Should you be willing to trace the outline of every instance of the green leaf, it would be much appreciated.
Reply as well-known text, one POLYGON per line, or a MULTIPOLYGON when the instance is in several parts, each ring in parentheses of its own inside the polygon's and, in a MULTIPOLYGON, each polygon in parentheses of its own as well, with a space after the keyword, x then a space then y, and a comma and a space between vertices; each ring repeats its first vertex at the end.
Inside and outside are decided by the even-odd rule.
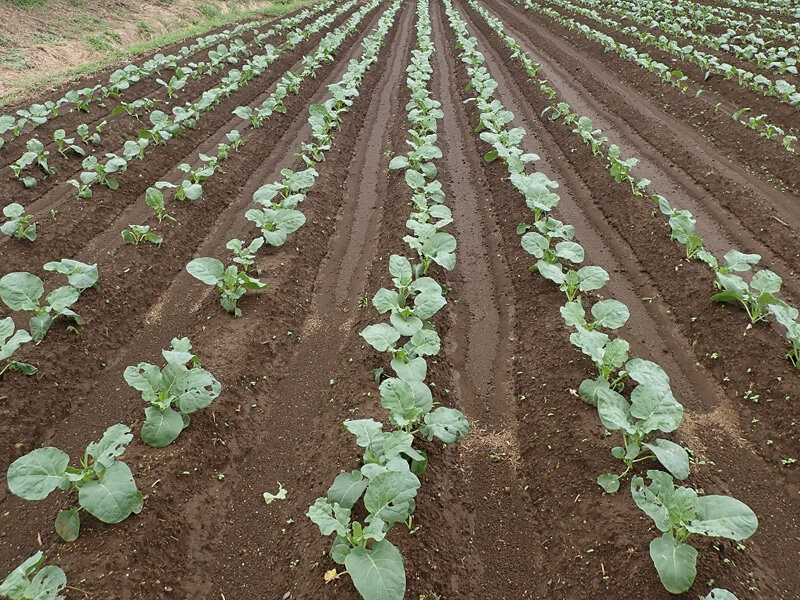
POLYGON ((420 434, 424 436, 430 441, 435 437, 445 444, 453 443, 462 439, 467 435, 469 426, 468 422, 465 416, 458 410, 446 407, 438 407, 437 409, 424 416, 424 424, 420 428, 420 434))
POLYGON ((595 319, 595 326, 610 329, 617 329, 625 325, 629 318, 630 314, 628 307, 623 303, 617 300, 611 299, 596 302, 591 308, 591 312, 595 319))
POLYGON ((11 272, 0 278, 0 298, 11 310, 34 311, 39 307, 39 300, 44 292, 44 285, 41 279, 31 273, 23 272, 11 272))
POLYGON ((664 533, 661 537, 650 541, 650 555, 664 587, 667 591, 673 594, 679 594, 687 591, 692 585, 696 576, 696 565, 697 551, 692 547, 684 543, 677 542, 670 533, 664 533))
POLYGON ((736 596, 728 590, 720 588, 714 588, 709 593, 704 600, 737 600, 736 596))
POLYGON ((403 560, 399 551, 387 540, 382 540, 374 543, 370 549, 359 547, 353 548, 345 558, 345 566, 352 579, 354 586, 364 600, 402 600, 405 594, 406 582, 403 560))
POLYGON ((129 467, 124 462, 116 461, 102 473, 100 480, 93 480, 79 488, 79 502, 81 507, 104 523, 118 523, 127 518, 130 514, 140 512, 143 505, 143 497, 137 488, 129 467))
POLYGON ((414 333, 406 347, 413 348, 414 353, 421 356, 428 356, 435 355, 440 351, 441 342, 437 332, 432 329, 422 329, 414 333))
POLYGON ((171 408, 168 408, 162 412, 157 406, 149 406, 145 408, 145 414, 146 420, 142 426, 141 433, 142 440, 152 447, 159 448, 166 446, 176 439, 184 428, 184 423, 180 414, 171 408))
POLYGON ((682 405, 675 400, 669 388, 664 388, 662 384, 648 383, 641 383, 631 393, 631 415, 640 421, 637 425, 646 432, 651 432, 657 429, 666 432, 674 431, 680 424, 684 410, 682 405))
POLYGON ((147 402, 156 402, 159 398, 159 392, 164 385, 160 371, 157 366, 147 363, 140 363, 136 366, 128 366, 124 371, 123 376, 128 385, 141 392, 143 399, 147 402))
POLYGON ((603 474, 597 477, 597 482, 599 486, 603 488, 606 493, 614 493, 618 491, 620 486, 619 478, 618 474, 609 473, 603 474))
POLYGON ((327 498, 319 498, 309 508, 306 515, 311 521, 317 525, 323 535, 330 535, 335 532, 341 536, 347 536, 350 522, 350 509, 345 508, 335 503, 329 502, 327 498))
POLYGON ((374 443, 384 437, 383 428, 382 424, 372 419, 362 419, 358 420, 348 420, 344 421, 344 426, 347 431, 356 436, 356 444, 363 448, 368 448, 374 443))
POLYGON ((393 277, 397 279, 396 283, 397 287, 406 287, 412 282, 412 268, 410 262, 406 257, 399 255, 391 255, 389 262, 389 270, 393 277))
POLYGON ((327 495, 329 502, 338 504, 344 508, 351 509, 360 498, 367 488, 368 482, 358 470, 353 470, 355 471, 342 473, 337 476, 328 490, 327 495))
POLYGON ((44 339, 45 336, 53 322, 52 316, 45 312, 44 314, 31 317, 29 324, 30 329, 33 340, 37 343, 44 339))
POLYGON ((390 411, 390 421, 400 428, 418 422, 422 416, 428 413, 433 406, 432 395, 427 385, 420 381, 409 382, 398 378, 390 378, 383 381, 380 386, 381 402, 382 406, 390 411))
POLYGON ((79 537, 80 529, 80 520, 77 507, 60 511, 55 519, 55 528, 57 533, 64 541, 69 542, 75 541, 79 537))
POLYGON ((126 447, 131 441, 133 437, 129 427, 123 424, 116 424, 109 427, 105 432, 101 440, 96 443, 90 443, 87 448, 88 455, 95 459, 94 470, 99 473, 113 465, 117 457, 121 456, 124 452, 126 447), (98 466, 103 467, 98 470, 98 466))
POLYGON ((621 430, 630 435, 636 431, 631 416, 630 406, 625 398, 617 392, 610 389, 602 392, 602 395, 598 397, 598 414, 603 425, 610 430, 621 430))
POLYGON ((424 358, 420 356, 409 361, 405 362, 400 359, 392 359, 391 366, 399 378, 408 381, 424 381, 427 374, 427 364, 424 358))
POLYGON ((217 285, 223 278, 225 270, 223 263, 216 258, 203 257, 192 260, 186 265, 186 269, 189 274, 203 282, 209 285, 217 285))
POLYGON ((54 565, 50 565, 42 568, 33 578, 30 585, 26 591, 27 597, 37 600, 57 600, 59 592, 65 588, 67 583, 66 577, 62 569, 54 565))
POLYGON ((369 512, 371 517, 376 517, 390 524, 401 521, 405 521, 414 509, 414 499, 420 486, 419 479, 409 471, 389 471, 374 478, 370 481, 364 496, 364 505, 369 512))
POLYGON ((46 447, 37 449, 17 459, 8 467, 7 480, 10 491, 14 494, 26 500, 41 500, 47 497, 55 488, 65 486, 67 482, 65 472, 69 462, 69 456, 59 449, 52 447, 46 447))
POLYGON ((0 595, 15 600, 22 597, 30 585, 29 578, 44 561, 44 557, 42 552, 38 551, 13 570, 0 585, 0 595))
POLYGON ((642 445, 653 453, 658 461, 676 478, 682 480, 686 479, 689 474, 689 459, 688 454, 684 448, 668 440, 658 439, 650 443, 643 443, 642 445))
POLYGON ((371 325, 366 327, 360 334, 371 346, 380 352, 384 352, 393 346, 400 339, 400 334, 393 326, 383 323, 371 325))
POLYGON ((697 498, 697 517, 686 526, 687 530, 709 536, 724 537, 738 541, 748 538, 756 531, 758 524, 757 517, 747 505, 732 497, 720 495, 708 495, 697 498))
POLYGON ((177 376, 170 391, 175 397, 175 402, 181 412, 189 414, 209 406, 213 400, 219 396, 221 391, 221 384, 215 379, 211 373, 201 368, 196 368, 189 370, 181 370, 177 376))

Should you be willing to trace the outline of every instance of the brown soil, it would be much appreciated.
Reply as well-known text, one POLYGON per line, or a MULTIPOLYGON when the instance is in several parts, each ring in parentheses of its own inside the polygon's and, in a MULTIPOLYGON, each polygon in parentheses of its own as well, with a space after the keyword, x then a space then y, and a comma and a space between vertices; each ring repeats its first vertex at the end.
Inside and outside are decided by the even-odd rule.
MULTIPOLYGON (((165 450, 151 449, 136 436, 125 456, 146 499, 143 513, 111 527, 84 516, 80 540, 66 545, 53 532, 53 517, 75 499, 60 492, 39 503, 25 502, 0 487, 0 575, 38 549, 67 572, 67 599, 358 599, 347 578, 325 585, 328 542, 303 514, 340 471, 358 467, 358 449, 340 424, 345 418, 382 417, 371 369, 386 364, 357 334, 377 316, 360 302, 388 283, 387 257, 403 251, 408 189, 400 173, 388 171, 389 157, 406 151, 405 70, 414 41, 414 5, 406 4, 319 171, 318 180, 302 207, 308 222, 281 248, 262 253, 257 263, 269 288, 241 299, 242 318, 234 319, 220 308, 217 294, 183 271, 192 256, 225 256, 225 240, 253 233, 243 214, 255 190, 298 162, 293 156, 309 132, 306 107, 325 98, 386 6, 370 13, 328 66, 261 129, 240 128, 246 143, 205 186, 203 200, 170 206, 182 225, 157 227, 166 236, 162 248, 123 246, 119 231, 148 218, 142 191, 158 179, 175 179, 177 165, 213 148, 233 122, 233 107, 260 102, 321 38, 317 35, 205 116, 197 129, 131 166, 119 191, 98 190, 88 202, 65 198, 63 182, 78 161, 64 159, 58 176, 27 193, 15 182, 3 182, 1 206, 18 198, 37 218, 41 236, 34 244, 0 240, 3 273, 24 268, 45 277, 41 263, 66 256, 100 264, 100 289, 86 291, 76 308, 87 320, 76 336, 58 322, 40 346, 26 348, 22 356, 41 368, 33 378, 7 373, 0 381, 0 466, 41 445, 55 445, 75 456, 111 423, 142 424, 142 402, 121 377, 126 365, 160 361, 160 351, 175 336, 189 336, 204 364, 223 384, 223 395, 165 450), (261 496, 281 483, 288 491, 287 499, 266 505, 261 496)), ((440 177, 453 210, 458 262, 455 271, 434 273, 449 287, 449 304, 435 319, 444 347, 429 371, 436 401, 462 409, 473 427, 465 442, 443 450, 431 443, 412 533, 398 526, 390 535, 405 558, 409 598, 513 600, 555 598, 668 598, 650 562, 647 545, 656 532, 625 491, 605 496, 593 479, 617 466, 595 411, 576 397, 575 389, 595 368, 572 347, 558 311, 564 297, 534 273, 514 228, 531 216, 498 163, 485 164, 465 73, 440 1, 432 0, 434 96, 442 102, 440 177)), ((612 181, 604 167, 566 126, 538 117, 547 103, 475 12, 457 0, 499 86, 497 95, 527 131, 525 149, 543 156, 537 167, 561 183, 558 217, 573 223, 590 260, 613 275, 605 294, 627 302, 632 318, 623 331, 636 356, 657 360, 669 372, 676 395, 686 408, 684 423, 674 437, 694 450, 691 484, 710 493, 730 493, 751 505, 761 525, 742 551, 733 542, 699 540, 698 579, 686 600, 706 594, 711 580, 744 598, 799 599, 800 580, 794 567, 800 540, 800 471, 779 461, 797 454, 798 373, 780 357, 786 351, 780 333, 762 325, 744 333, 744 312, 710 303, 711 277, 698 263, 686 263, 651 206, 612 181), (744 398, 748 389, 760 394, 759 404, 744 398)), ((787 297, 798 303, 797 196, 777 191, 747 165, 758 160, 791 179, 776 156, 738 147, 730 157, 718 140, 738 134, 731 124, 709 118, 698 131, 681 115, 675 97, 665 109, 646 73, 618 70, 617 60, 544 19, 499 0, 487 1, 520 44, 544 65, 544 75, 566 100, 642 163, 637 171, 678 205, 692 209, 715 252, 732 245, 759 253, 786 281, 787 297)), ((121 118, 114 130, 133 131, 136 125, 121 118)), ((108 152, 125 138, 109 136, 108 152)))

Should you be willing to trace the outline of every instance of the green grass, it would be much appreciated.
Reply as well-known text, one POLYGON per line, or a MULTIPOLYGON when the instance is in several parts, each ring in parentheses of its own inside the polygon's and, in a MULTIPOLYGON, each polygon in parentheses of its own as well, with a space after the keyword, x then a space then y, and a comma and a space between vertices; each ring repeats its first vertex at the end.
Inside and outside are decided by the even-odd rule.
MULTIPOLYGON (((155 49, 201 35, 210 30, 237 21, 274 17, 278 18, 301 7, 314 4, 321 0, 289 0, 285 2, 276 2, 269 6, 257 9, 243 10, 238 8, 183 28, 158 35, 149 40, 143 41, 114 51, 102 59, 77 66, 63 72, 31 77, 23 84, 23 89, 6 95, 0 99, 0 107, 7 105, 44 87, 53 87, 77 76, 90 74, 109 66, 133 60, 139 55, 155 49)), ((73 20, 98 25, 102 22, 92 17, 84 18, 78 17, 73 20)), ((15 3, 34 3, 26 5, 37 6, 45 0, 6 0, 15 3)), ((161 4, 171 4, 171 0, 161 0, 161 4)))

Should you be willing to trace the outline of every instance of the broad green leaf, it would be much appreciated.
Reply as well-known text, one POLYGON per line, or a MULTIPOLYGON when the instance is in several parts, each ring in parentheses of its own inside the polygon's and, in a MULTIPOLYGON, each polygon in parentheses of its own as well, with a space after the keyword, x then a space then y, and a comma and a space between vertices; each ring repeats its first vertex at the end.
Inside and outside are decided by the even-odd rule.
POLYGON ((188 337, 182 338, 173 338, 171 341, 171 350, 163 349, 162 351, 162 355, 167 363, 172 363, 184 365, 189 362, 194 360, 196 357, 191 351, 192 345, 188 337))
POLYGON ((401 336, 412 336, 423 328, 423 323, 421 319, 413 314, 406 317, 397 312, 393 312, 390 316, 390 320, 391 324, 401 336))
POLYGON ((31 341, 31 335, 23 329, 18 330, 14 333, 14 323, 12 317, 7 317, 4 319, 0 320, 0 362, 12 356, 19 348, 22 344, 31 341))
POLYGON ((384 436, 382 424, 372 419, 361 419, 359 420, 346 420, 343 425, 347 431, 356 436, 356 444, 363 448, 368 448, 377 441, 381 440, 384 436))
POLYGON ((741 272, 750 270, 753 265, 757 264, 760 260, 761 256, 757 254, 745 254, 735 250, 731 250, 724 255, 724 263, 726 268, 732 271, 737 271, 741 272))
POLYGON ((52 565, 48 565, 39 570, 31 581, 30 585, 26 591, 26 596, 35 600, 57 600, 59 594, 66 586, 67 580, 63 570, 56 566, 52 565))
POLYGON ((609 388, 609 383, 603 377, 599 377, 595 380, 587 379, 582 381, 579 387, 578 392, 582 399, 592 406, 598 406, 599 400, 603 398, 617 393, 609 388))
POLYGON ((49 262, 44 265, 44 269, 48 271, 53 271, 67 276, 69 284, 78 290, 82 291, 91 287, 97 282, 99 276, 97 264, 89 265, 73 259, 63 259, 60 261, 49 262))
POLYGON ((389 270, 393 277, 397 279, 397 287, 403 287, 408 286, 412 280, 412 268, 410 262, 406 257, 399 255, 391 255, 389 262, 389 270))
POLYGON ((750 284, 751 288, 755 289, 762 293, 775 294, 779 292, 781 287, 782 281, 781 277, 771 271, 766 269, 762 269, 753 275, 752 279, 750 284))
POLYGON ((184 428, 184 423, 180 414, 171 408, 168 408, 162 412, 157 406, 149 406, 145 408, 145 415, 146 419, 142 426, 141 433, 142 440, 152 447, 159 448, 166 446, 176 439, 184 428))
POLYGON ((597 302, 592 306, 591 311, 595 319, 595 326, 610 329, 617 329, 625 325, 629 318, 630 314, 628 307, 623 303, 617 300, 611 299, 608 299, 597 302))
POLYGON ((383 314, 395 308, 399 308, 400 295, 395 291, 384 288, 380 288, 373 297, 372 302, 373 305, 379 314, 383 314))
POLYGON ((391 524, 401 521, 405 521, 414 510, 414 499, 420 486, 419 479, 409 471, 389 471, 374 478, 370 481, 364 496, 364 505, 371 515, 381 519, 387 523, 391 524))
POLYGON ((668 440, 662 439, 658 439, 650 443, 643 443, 642 445, 653 453, 658 461, 676 478, 682 480, 686 479, 689 474, 689 459, 688 454, 684 448, 668 440))
POLYGON ((574 263, 579 263, 583 262, 585 255, 583 247, 578 243, 570 241, 564 241, 556 244, 554 249, 556 256, 562 259, 570 261, 574 263))
POLYGON ((77 508, 71 508, 71 509, 59 511, 55 521, 55 528, 57 533, 64 541, 69 542, 75 541, 79 537, 80 529, 80 519, 77 508))
POLYGON ((625 369, 633 380, 639 383, 650 383, 660 385, 669 388, 670 381, 668 376, 660 366, 654 362, 641 359, 632 359, 625 364, 625 369))
POLYGON ((0 298, 11 310, 34 311, 38 309, 40 299, 44 292, 44 285, 41 279, 31 273, 23 272, 11 272, 0 278, 0 298))
POLYGON ((431 356, 439 353, 441 342, 437 332, 432 329, 420 329, 413 335, 411 339, 405 346, 409 349, 413 348, 413 352, 422 356, 431 356))
POLYGON ((125 370, 123 376, 128 385, 141 392, 144 400, 148 402, 156 402, 159 397, 159 391, 164 384, 162 378, 161 373, 158 367, 154 365, 146 363, 140 363, 136 366, 128 366, 125 370))
POLYGON ((22 598, 23 593, 28 589, 29 583, 29 578, 44 561, 44 554, 38 550, 35 554, 27 559, 10 573, 0 585, 0 595, 13 599, 22 598))
POLYGON ((560 308, 560 312, 567 326, 573 327, 577 325, 586 326, 585 311, 582 306, 580 299, 579 297, 577 300, 568 302, 560 308))
POLYGON ((351 551, 352 547, 343 536, 337 535, 329 553, 330 558, 337 564, 344 565, 346 558, 351 551))
POLYGON ((189 274, 203 282, 209 285, 217 285, 223 278, 225 269, 223 263, 216 258, 203 257, 192 260, 186 265, 186 269, 189 274))
POLYGON ((380 386, 381 402, 382 406, 390 411, 390 419, 393 424, 399 427, 403 427, 419 421, 421 417, 429 412, 433 405, 430 389, 421 381, 410 382, 397 378, 390 378, 383 381, 380 386))
POLYGON ((609 281, 609 276, 607 272, 599 266, 586 266, 579 269, 578 272, 580 279, 579 289, 582 291, 590 291, 600 289, 609 281))
POLYGON ((391 366, 398 378, 410 381, 424 381, 427 374, 427 363, 423 357, 417 357, 407 362, 405 362, 400 359, 392 359, 391 366))
POLYGON ((424 420, 424 424, 420 428, 420 434, 424 436, 430 441, 435 437, 445 444, 453 443, 462 439, 467 435, 469 426, 468 422, 465 416, 458 410, 446 407, 438 407, 437 409, 425 415, 424 420))
POLYGON ((37 449, 17 459, 8 467, 7 476, 7 481, 10 491, 14 494, 26 500, 41 500, 45 498, 55 489, 66 485, 65 471, 69 462, 69 456, 59 449, 52 447, 46 447, 37 449))
POLYGON ((748 538, 756 531, 758 524, 757 517, 747 505, 732 497, 720 495, 708 495, 697 498, 697 517, 686 526, 689 531, 709 536, 724 537, 738 541, 748 538))
POLYGON ((347 509, 352 509, 355 504, 360 498, 366 489, 368 482, 358 469, 351 472, 340 473, 335 479, 333 483, 328 490, 327 495, 328 500, 332 503, 336 503, 347 509))
POLYGON ((221 384, 215 379, 211 373, 200 367, 188 370, 184 370, 178 374, 170 390, 175 396, 175 402, 182 413, 188 414, 209 406, 214 399, 218 397, 221 391, 221 384))
POLYGON ((544 278, 558 285, 564 284, 565 279, 565 275, 561 264, 559 263, 552 264, 540 259, 536 264, 536 268, 544 278))
POLYGON ((597 403, 598 414, 603 425, 610 430, 621 430, 629 434, 634 433, 636 429, 632 421, 630 407, 627 400, 623 396, 616 392, 610 389, 602 392, 598 399, 598 405, 597 403))
POLYGON ((416 296, 414 303, 414 315, 421 319, 427 320, 433 317, 440 309, 446 305, 446 301, 444 297, 441 293, 423 293, 416 296))
POLYGON ((320 531, 323 535, 330 535, 335 532, 341 536, 347 536, 350 522, 350 509, 344 508, 337 504, 329 502, 327 498, 318 498, 313 505, 310 506, 306 514, 309 519, 319 527, 320 531))
POLYGON ((94 470, 101 473, 103 469, 98 469, 98 465, 106 469, 115 464, 116 458, 124 453, 126 447, 131 441, 133 437, 129 427, 123 424, 116 424, 109 427, 105 432, 101 440, 96 443, 90 443, 87 448, 87 452, 95 461, 94 470))
POLYGON ((641 383, 631 393, 631 415, 639 421, 638 426, 646 432, 651 432, 657 429, 666 433, 676 430, 680 424, 683 413, 683 406, 674 399, 669 388, 664 388, 661 384, 641 383))
POLYGON ((380 352, 384 352, 393 346, 400 339, 400 334, 393 326, 383 323, 371 325, 366 327, 360 334, 371 346, 380 352))
POLYGON ((53 317, 47 313, 39 315, 35 315, 29 319, 29 326, 33 340, 37 343, 44 339, 45 336, 53 322, 53 317))
POLYGON ((143 505, 143 498, 137 487, 129 468, 124 462, 116 461, 103 472, 100 480, 94 480, 79 488, 79 504, 88 512, 103 522, 112 524, 121 522, 133 513, 139 513, 143 505))
POLYGON ((696 565, 697 551, 687 544, 676 541, 670 533, 664 533, 662 537, 652 540, 650 544, 650 555, 663 585, 668 592, 675 594, 686 592, 693 585, 696 575, 696 565))
POLYGON ((374 543, 370 549, 359 547, 353 548, 345 558, 345 566, 351 578, 356 589, 364 600, 402 600, 405 594, 406 582, 403 561, 401 554, 387 539, 374 543))
POLYGON ((68 285, 56 289, 46 296, 46 303, 56 315, 63 313, 65 309, 75 303, 79 298, 80 294, 76 288, 68 285))

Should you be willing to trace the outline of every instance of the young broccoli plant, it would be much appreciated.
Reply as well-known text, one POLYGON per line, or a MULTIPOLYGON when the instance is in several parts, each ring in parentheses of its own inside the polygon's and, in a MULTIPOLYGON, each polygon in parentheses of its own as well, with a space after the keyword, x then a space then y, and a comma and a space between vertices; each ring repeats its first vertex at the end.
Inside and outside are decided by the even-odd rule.
POLYGON ((29 328, 34 341, 39 342, 43 339, 57 316, 64 316, 73 318, 78 325, 83 324, 83 319, 69 307, 78 301, 80 293, 74 286, 68 285, 55 289, 46 296, 44 303, 40 305, 40 300, 44 293, 44 284, 40 278, 30 273, 24 272, 11 272, 0 278, 0 297, 7 307, 14 311, 21 311, 34 313, 30 319, 29 328))
POLYGON ((74 138, 67 138, 66 133, 64 129, 59 129, 54 132, 54 140, 56 144, 57 150, 62 156, 66 158, 66 151, 70 150, 81 156, 85 156, 86 152, 79 146, 74 143, 74 138))
POLYGON ((169 220, 177 223, 177 219, 167 213, 163 194, 157 187, 148 187, 145 193, 145 203, 155 211, 159 224, 165 220, 169 220))
POLYGON ((548 274, 556 268, 561 274, 560 265, 556 266, 559 260, 567 260, 577 264, 583 262, 585 253, 583 247, 578 243, 571 241, 574 236, 574 227, 551 217, 547 217, 535 221, 534 225, 539 232, 530 231, 524 234, 521 239, 521 244, 524 249, 538 259, 537 263, 529 268, 533 271, 538 270, 549 279, 548 274), (557 239, 564 240, 556 243, 551 249, 552 241, 557 239))
POLYGON ((66 576, 61 568, 51 565, 42 567, 44 556, 42 552, 38 551, 11 572, 0 585, 0 597, 7 598, 11 600, 63 600, 59 593, 66 587, 67 581, 66 576))
POLYGON ((640 162, 635 156, 625 160, 621 159, 621 150, 616 144, 612 144, 609 148, 607 156, 609 163, 609 171, 617 183, 625 181, 629 183, 633 194, 638 197, 642 196, 645 188, 650 184, 650 180, 644 179, 637 181, 634 177, 630 175, 630 171, 640 162))
POLYGON ((689 459, 687 451, 680 445, 662 438, 650 439, 659 432, 670 433, 679 427, 683 414, 683 406, 673 397, 668 376, 656 363, 639 359, 627 360, 616 381, 609 382, 603 378, 583 380, 578 392, 584 400, 597 408, 601 421, 607 430, 621 432, 623 444, 612 448, 612 456, 623 462, 627 468, 620 474, 608 473, 599 476, 596 481, 607 493, 615 493, 619 488, 620 480, 630 473, 636 463, 654 458, 675 477, 682 480, 689 476, 689 459), (638 384, 629 392, 630 401, 623 396, 621 384, 628 378, 638 384))
POLYGON ((80 528, 79 510, 84 510, 104 523, 114 524, 122 521, 132 514, 138 514, 143 506, 143 496, 139 491, 128 466, 117 458, 122 455, 133 437, 127 425, 117 424, 108 428, 99 442, 89 444, 78 467, 69 466, 69 456, 58 448, 52 447, 38 448, 14 461, 8 468, 7 481, 10 491, 23 499, 34 501, 42 500, 57 488, 66 491, 77 488, 79 507, 60 511, 55 523, 56 532, 66 541, 74 541, 79 536, 80 528))
POLYGON ((163 237, 156 233, 150 231, 150 226, 142 225, 130 224, 129 227, 121 232, 121 236, 124 242, 124 243, 138 246, 140 243, 145 242, 160 246, 163 241, 163 237))
POLYGON ((98 173, 93 171, 84 171, 79 175, 79 180, 73 179, 69 180, 67 183, 73 186, 77 190, 75 198, 82 199, 87 199, 92 197, 93 195, 91 187, 98 179, 98 173))
POLYGON ((174 199, 177 201, 182 201, 189 200, 194 201, 199 199, 202 197, 203 191, 202 185, 198 183, 193 183, 189 180, 183 180, 179 186, 166 181, 159 181, 154 184, 157 189, 174 189, 174 199))
POLYGON ((269 245, 278 247, 284 244, 288 235, 298 230, 306 221, 305 215, 297 210, 286 208, 275 209, 265 208, 263 209, 249 209, 245 214, 246 219, 254 223, 261 231, 263 238, 269 245))
POLYGON ((221 384, 206 370, 201 367, 198 357, 191 353, 191 344, 188 338, 174 338, 171 342, 171 350, 161 350, 166 364, 161 370, 155 365, 144 363, 127 367, 124 373, 124 377, 128 385, 141 392, 143 400, 149 404, 145 409, 145 421, 142 427, 141 435, 144 442, 153 447, 160 448, 172 443, 189 424, 190 420, 189 415, 210 405, 212 401, 218 397, 221 391, 221 384))
MULTIPOLYGON (((120 187, 117 178, 108 176, 120 172, 124 172, 127 168, 127 160, 112 153, 106 153, 108 160, 104 163, 99 162, 96 156, 91 155, 86 157, 81 166, 88 172, 94 172, 96 176, 96 180, 99 184, 107 186, 110 190, 116 190, 120 187)), ((77 186, 79 190, 80 194, 80 186, 77 186)), ((82 182, 84 177, 81 177, 82 182)))
POLYGON ((717 495, 699 495, 691 488, 681 486, 676 488, 670 474, 655 470, 649 470, 646 475, 652 482, 646 486, 642 477, 634 477, 631 482, 631 492, 636 505, 654 520, 656 527, 664 534, 650 542, 650 555, 662 583, 667 591, 673 594, 680 594, 687 591, 693 584, 696 576, 697 550, 685 542, 693 534, 726 538, 739 541, 749 538, 758 528, 758 518, 747 505, 729 496, 717 495))
POLYGON ((96 286, 99 276, 97 264, 90 265, 73 259, 63 259, 60 261, 54 261, 43 264, 44 270, 61 274, 67 277, 69 284, 81 293, 85 290, 96 286))
POLYGON ((743 278, 731 273, 726 274, 718 271, 716 275, 716 281, 723 291, 711 297, 711 301, 726 302, 739 302, 744 308, 752 324, 767 319, 769 307, 773 305, 784 305, 783 301, 779 300, 776 295, 780 290, 782 283, 781 277, 767 269, 762 269, 754 274, 749 284, 743 278))
POLYGON ((76 129, 76 133, 81 137, 82 141, 86 144, 90 144, 95 146, 101 143, 101 138, 99 130, 97 130, 93 133, 90 133, 89 126, 86 124, 79 124, 76 129))
POLYGON ((111 113, 113 115, 124 112, 129 116, 134 116, 138 121, 140 117, 139 111, 143 109, 148 110, 156 103, 152 100, 147 98, 141 98, 130 102, 121 102, 120 105, 113 109, 111 113))
POLYGON ((189 274, 206 284, 216 286, 221 292, 220 303, 226 311, 233 313, 236 318, 242 315, 241 311, 237 306, 237 301, 249 290, 261 290, 268 286, 259 280, 251 277, 247 274, 246 269, 240 269, 235 265, 231 265, 226 268, 222 262, 217 259, 209 257, 202 257, 192 260, 187 264, 186 269, 189 274))
POLYGON ((32 242, 36 239, 36 224, 32 223, 33 215, 25 215, 23 206, 17 203, 12 203, 3 208, 3 215, 9 219, 0 226, 0 231, 6 235, 22 240, 26 239, 32 242))
POLYGON ((135 158, 141 160, 145 158, 145 152, 149 144, 149 139, 145 138, 139 138, 136 140, 126 140, 123 147, 123 156, 128 163, 135 158))
POLYGON ((31 336, 27 331, 22 329, 15 331, 15 325, 11 316, 0 320, 0 376, 6 371, 18 371, 27 375, 31 375, 37 372, 37 368, 32 365, 14 360, 10 360, 12 356, 19 348, 24 343, 31 341, 31 336))
POLYGON ((234 254, 233 262, 243 266, 246 273, 255 262, 256 252, 264 245, 264 237, 258 237, 252 241, 247 246, 242 240, 236 239, 232 239, 227 242, 226 248, 234 254))

